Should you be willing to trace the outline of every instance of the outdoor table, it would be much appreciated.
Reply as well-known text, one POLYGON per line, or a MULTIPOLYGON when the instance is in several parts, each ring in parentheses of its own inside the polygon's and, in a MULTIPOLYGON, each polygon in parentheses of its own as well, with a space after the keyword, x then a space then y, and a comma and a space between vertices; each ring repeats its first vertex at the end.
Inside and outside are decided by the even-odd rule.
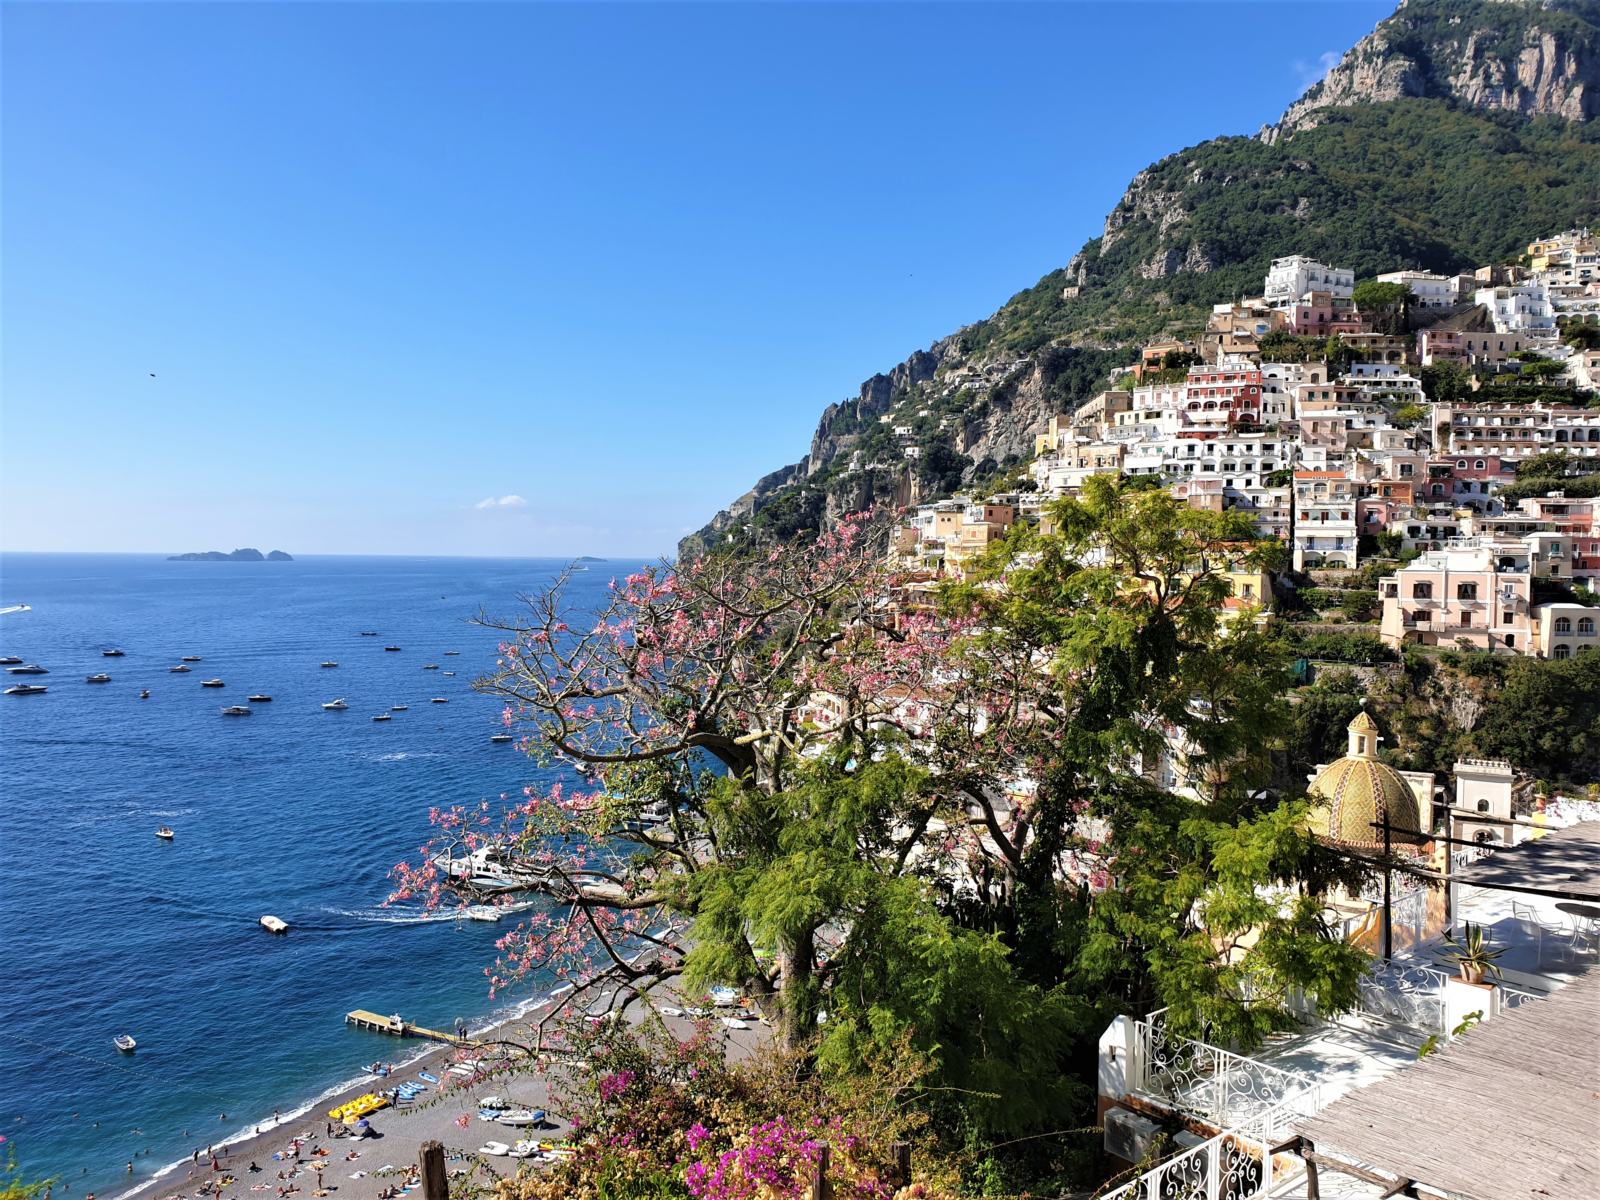
POLYGON ((1561 912, 1574 916, 1591 920, 1600 920, 1600 906, 1597 906, 1571 901, 1558 903, 1554 906, 1561 912))

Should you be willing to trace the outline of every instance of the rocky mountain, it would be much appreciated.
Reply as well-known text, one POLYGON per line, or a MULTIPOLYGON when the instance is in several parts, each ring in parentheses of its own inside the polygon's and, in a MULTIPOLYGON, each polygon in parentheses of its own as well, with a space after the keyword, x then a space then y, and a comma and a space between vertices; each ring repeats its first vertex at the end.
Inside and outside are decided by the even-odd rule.
POLYGON ((1164 333, 1194 334, 1212 303, 1258 291, 1272 257, 1300 252, 1355 269, 1359 277, 1405 266, 1451 272, 1515 257, 1532 237, 1579 224, 1600 224, 1600 131, 1588 119, 1600 96, 1600 0, 1408 0, 1259 137, 1222 137, 1171 155, 1137 174, 1097 235, 1069 260, 990 316, 934 342, 823 411, 810 446, 800 461, 767 474, 680 546, 680 554, 753 534, 789 537, 817 531, 839 515, 879 502, 912 504, 995 481, 1025 460, 1052 413, 1066 412, 1101 388, 1141 342, 1164 333))
POLYGON ((1508 111, 1524 116, 1553 116, 1572 121, 1588 121, 1600 106, 1600 45, 1595 22, 1600 6, 1589 0, 1491 0, 1483 5, 1456 0, 1409 0, 1347 53, 1333 69, 1286 112, 1281 122, 1262 133, 1268 138, 1315 125, 1328 109, 1411 97, 1443 99, 1469 108, 1508 111))

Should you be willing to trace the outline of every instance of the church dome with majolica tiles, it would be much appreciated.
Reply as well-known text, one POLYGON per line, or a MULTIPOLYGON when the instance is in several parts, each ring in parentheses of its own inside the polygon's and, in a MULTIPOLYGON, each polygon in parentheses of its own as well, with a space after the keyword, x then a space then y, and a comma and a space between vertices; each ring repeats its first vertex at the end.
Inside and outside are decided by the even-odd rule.
MULTIPOLYGON (((1380 737, 1376 721, 1363 709, 1348 726, 1349 747, 1345 756, 1321 768, 1312 780, 1308 790, 1314 802, 1308 825, 1314 834, 1342 844, 1373 848, 1383 845, 1383 832, 1372 826, 1386 817, 1392 826, 1406 830, 1425 830, 1418 796, 1401 772, 1377 760, 1376 753, 1380 737)), ((1392 844, 1417 844, 1424 840, 1412 834, 1391 834, 1392 844)))

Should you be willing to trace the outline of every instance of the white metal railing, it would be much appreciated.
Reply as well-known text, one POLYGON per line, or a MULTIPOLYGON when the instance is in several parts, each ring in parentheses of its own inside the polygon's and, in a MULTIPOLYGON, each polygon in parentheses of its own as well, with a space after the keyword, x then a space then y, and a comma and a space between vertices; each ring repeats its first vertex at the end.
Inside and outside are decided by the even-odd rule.
POLYGON ((1267 1130, 1288 1120, 1269 1109, 1236 1129, 1226 1129, 1205 1142, 1184 1150, 1152 1166, 1133 1179, 1099 1196, 1099 1200, 1246 1200, 1269 1195, 1273 1189, 1303 1176, 1305 1164, 1295 1154, 1272 1155, 1273 1135, 1267 1130))
POLYGON ((1159 1017, 1135 1022, 1131 1090, 1220 1129, 1239 1129, 1269 1113, 1273 1121, 1261 1131, 1267 1139, 1286 1133, 1290 1122, 1315 1114, 1321 1089, 1315 1080, 1301 1072, 1286 1070, 1203 1042, 1170 1034, 1159 1017))
POLYGON ((1444 1033, 1445 1010, 1444 989, 1447 972, 1419 964, 1404 964, 1378 960, 1361 979, 1354 1013, 1391 1023, 1404 1025, 1427 1034, 1444 1033))

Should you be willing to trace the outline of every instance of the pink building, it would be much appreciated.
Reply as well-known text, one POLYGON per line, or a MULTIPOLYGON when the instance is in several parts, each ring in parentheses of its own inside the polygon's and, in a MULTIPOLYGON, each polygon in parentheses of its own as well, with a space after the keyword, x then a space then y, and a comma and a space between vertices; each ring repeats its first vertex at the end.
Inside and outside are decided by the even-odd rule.
POLYGON ((1328 291, 1311 291, 1286 309, 1288 327, 1297 334, 1321 336, 1362 332, 1362 322, 1348 299, 1337 299, 1328 291))
POLYGON ((1229 364, 1220 366, 1203 365, 1190 368, 1185 387, 1185 417, 1190 424, 1259 425, 1262 395, 1262 373, 1257 366, 1246 364, 1229 364))
POLYGON ((1531 572, 1526 568, 1497 563, 1493 545, 1472 539, 1427 552, 1379 584, 1383 607, 1379 636, 1393 648, 1407 643, 1507 650, 1527 654, 1534 649, 1535 622, 1531 593, 1531 572))

